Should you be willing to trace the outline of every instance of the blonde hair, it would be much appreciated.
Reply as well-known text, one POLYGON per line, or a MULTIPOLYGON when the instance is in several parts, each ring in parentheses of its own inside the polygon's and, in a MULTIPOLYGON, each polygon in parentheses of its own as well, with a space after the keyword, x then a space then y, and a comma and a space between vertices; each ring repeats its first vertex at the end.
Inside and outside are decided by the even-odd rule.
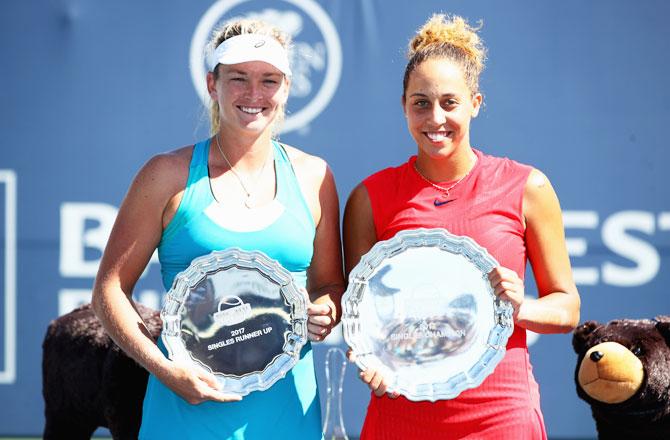
POLYGON ((417 66, 428 59, 437 58, 445 58, 458 64, 462 69, 466 82, 472 93, 479 92, 479 77, 483 69, 486 56, 486 49, 481 39, 477 33, 482 27, 481 20, 476 28, 469 25, 466 20, 459 16, 451 16, 443 14, 434 14, 417 32, 410 42, 407 55, 408 59, 403 81, 403 97, 406 91, 410 75, 417 66))
MULTIPOLYGON (((207 48, 207 51, 213 51, 224 41, 235 36, 245 34, 258 34, 271 36, 277 40, 287 51, 290 47, 290 36, 279 29, 261 20, 247 19, 242 19, 229 22, 214 31, 207 48)), ((220 126, 220 114, 218 102, 212 99, 209 107, 210 123, 210 134, 214 135, 219 132, 220 126)), ((281 124, 284 118, 284 108, 282 107, 278 113, 274 125, 276 127, 281 124)), ((214 78, 218 79, 218 65, 213 69, 214 78)))

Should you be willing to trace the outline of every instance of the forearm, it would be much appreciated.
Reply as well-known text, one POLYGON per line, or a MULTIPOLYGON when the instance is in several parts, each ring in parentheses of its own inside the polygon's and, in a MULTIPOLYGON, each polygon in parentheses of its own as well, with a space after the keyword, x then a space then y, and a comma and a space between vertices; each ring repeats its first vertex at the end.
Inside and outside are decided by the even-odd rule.
POLYGON ((108 288, 101 288, 95 287, 92 304, 95 312, 102 323, 106 331, 118 346, 128 355, 149 371, 159 377, 169 368, 169 362, 157 346, 150 334, 145 324, 133 306, 132 299, 119 289, 108 288))
POLYGON ((578 294, 574 293, 558 292, 554 292, 537 299, 531 298, 527 298, 521 303, 516 318, 516 325, 540 334, 565 333, 572 331, 579 322, 580 315, 579 311, 580 305, 580 300, 578 294))

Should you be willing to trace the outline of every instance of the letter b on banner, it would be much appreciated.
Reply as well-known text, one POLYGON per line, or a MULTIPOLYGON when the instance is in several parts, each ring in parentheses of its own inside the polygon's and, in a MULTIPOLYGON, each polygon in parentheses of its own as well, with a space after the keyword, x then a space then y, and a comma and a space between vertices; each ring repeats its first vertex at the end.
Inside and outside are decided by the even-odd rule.
POLYGON ((112 205, 101 203, 62 203, 61 208, 61 223, 60 258, 59 269, 62 277, 83 277, 88 278, 96 276, 101 256, 116 217, 117 209, 112 205), (86 257, 86 248, 94 250, 96 254, 95 258, 86 257))

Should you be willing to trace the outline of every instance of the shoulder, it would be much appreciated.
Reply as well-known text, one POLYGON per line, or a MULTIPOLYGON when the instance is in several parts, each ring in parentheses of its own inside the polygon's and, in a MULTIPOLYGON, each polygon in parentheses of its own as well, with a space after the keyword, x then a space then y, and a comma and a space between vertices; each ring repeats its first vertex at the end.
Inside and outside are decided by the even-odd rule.
POLYGON ((142 177, 152 182, 164 183, 165 180, 176 176, 188 171, 193 150, 193 146, 186 146, 170 151, 157 154, 152 157, 143 165, 138 174, 138 177, 142 177))
POLYGON ((504 173, 525 173, 526 175, 531 172, 533 168, 532 166, 504 156, 495 156, 476 150, 479 159, 482 163, 483 168, 493 168, 504 173))
POLYGON ((285 150, 293 169, 298 183, 312 214, 315 224, 320 226, 324 211, 327 217, 331 215, 339 216, 339 203, 334 178, 332 173, 325 160, 313 155, 308 154, 294 147, 283 144, 281 144, 285 150))
POLYGON ((145 170, 158 173, 164 173, 172 171, 176 168, 187 167, 189 166, 193 150, 193 145, 189 146, 186 146, 170 151, 160 153, 155 155, 148 160, 141 170, 145 170))
POLYGON ((544 173, 537 169, 533 168, 530 173, 525 183, 523 200, 524 214, 528 219, 536 217, 543 218, 547 215, 560 215, 560 204, 552 184, 544 173))
POLYGON ((349 205, 355 206, 364 205, 370 205, 370 200, 367 188, 363 182, 361 182, 355 187, 354 187, 349 196, 347 203, 349 205))
POLYGON ((282 144, 295 171, 299 179, 315 184, 319 184, 325 180, 332 179, 332 173, 326 161, 320 157, 306 153, 292 146, 282 143, 282 144))
POLYGON ((534 168, 531 166, 506 157, 500 157, 487 154, 474 150, 478 157, 479 164, 477 166, 478 170, 474 172, 475 178, 482 186, 491 190, 495 189, 499 193, 504 193, 516 200, 521 201, 527 181, 534 168))
POLYGON ((193 150, 193 145, 182 147, 171 151, 157 154, 150 158, 141 168, 135 177, 133 183, 133 187, 138 190, 148 191, 154 194, 172 194, 182 188, 186 184, 190 162, 193 150))
POLYGON ((364 217, 368 217, 372 218, 372 202, 367 188, 362 181, 352 190, 347 200, 345 208, 344 217, 349 219, 353 216, 355 218, 364 217))
POLYGON ((554 191, 550 181, 544 173, 538 169, 532 167, 526 181, 525 188, 525 192, 526 198, 532 200, 536 198, 545 196, 549 193, 553 193, 554 191))
POLYGON ((370 175, 363 180, 361 184, 370 189, 372 189, 378 186, 384 186, 398 182, 398 177, 404 173, 406 173, 410 165, 411 159, 402 164, 385 168, 378 171, 370 175))

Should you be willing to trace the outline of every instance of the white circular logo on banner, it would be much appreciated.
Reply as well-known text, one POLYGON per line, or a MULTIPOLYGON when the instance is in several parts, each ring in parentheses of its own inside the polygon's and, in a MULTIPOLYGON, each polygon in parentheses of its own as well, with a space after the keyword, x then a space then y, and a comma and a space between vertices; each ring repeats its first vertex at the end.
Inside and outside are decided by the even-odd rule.
POLYGON ((222 23, 235 19, 246 18, 263 20, 281 29, 292 37, 293 43, 290 62, 293 75, 287 113, 281 132, 287 132, 307 126, 311 120, 318 116, 328 104, 336 91, 340 79, 342 63, 342 52, 338 33, 333 23, 323 9, 314 0, 286 0, 272 3, 273 7, 263 7, 267 2, 248 0, 220 0, 209 8, 198 23, 191 42, 190 53, 190 70, 194 86, 204 104, 208 105, 210 100, 206 86, 205 49, 213 30, 222 23))

